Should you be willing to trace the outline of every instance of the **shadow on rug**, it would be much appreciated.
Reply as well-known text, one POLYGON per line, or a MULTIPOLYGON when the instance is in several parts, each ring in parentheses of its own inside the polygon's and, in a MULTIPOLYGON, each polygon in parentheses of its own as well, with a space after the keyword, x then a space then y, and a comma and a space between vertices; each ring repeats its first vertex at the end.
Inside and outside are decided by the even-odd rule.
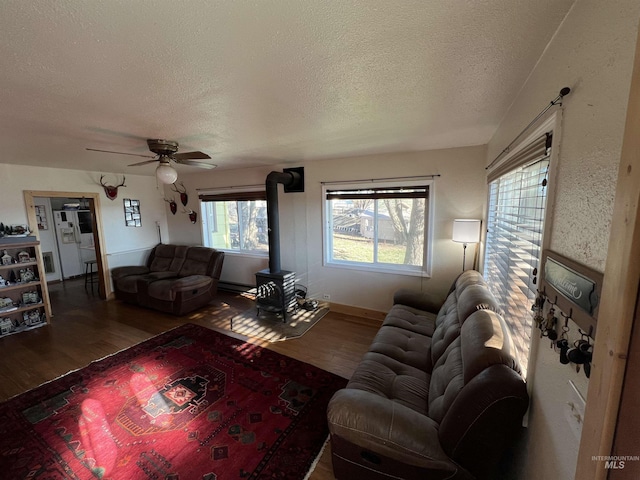
POLYGON ((328 435, 326 412, 328 402, 336 390, 344 387, 346 380, 308 364, 196 325, 187 324, 160 335, 45 384, 0 404, 0 476, 4 479, 24 478, 69 479, 197 479, 226 480, 242 478, 281 478, 302 480, 312 467, 328 435))
POLYGON ((272 313, 262 312, 259 316, 255 306, 231 319, 231 329, 233 332, 248 336, 257 337, 264 339, 270 342, 275 342, 300 337, 329 312, 329 308, 321 303, 315 311, 308 311, 300 308, 296 313, 288 315, 286 323, 282 321, 282 316, 272 313))

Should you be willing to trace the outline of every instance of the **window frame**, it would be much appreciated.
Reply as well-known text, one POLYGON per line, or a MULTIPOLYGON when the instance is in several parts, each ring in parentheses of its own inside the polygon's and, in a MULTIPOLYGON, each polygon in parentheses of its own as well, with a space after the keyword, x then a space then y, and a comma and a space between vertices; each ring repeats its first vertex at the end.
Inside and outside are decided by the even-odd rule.
POLYGON ((435 208, 435 182, 431 176, 421 179, 401 180, 365 180, 342 182, 323 182, 321 191, 323 254, 323 266, 333 268, 410 276, 431 277, 433 234, 433 223, 435 208), (327 196, 327 191, 338 189, 343 190, 373 188, 423 187, 427 187, 427 194, 425 210, 425 225, 423 235, 423 265, 412 268, 404 267, 402 265, 378 263, 374 264, 367 263, 336 260, 332 259, 333 247, 333 232, 327 196))
MULTIPOLYGON (((251 250, 223 248, 209 245, 206 244, 205 226, 209 223, 205 221, 206 203, 213 203, 212 208, 216 208, 215 203, 221 202, 240 201, 250 201, 245 197, 249 194, 254 194, 265 198, 256 198, 256 200, 262 200, 266 202, 266 191, 264 185, 259 186, 254 186, 231 188, 218 189, 199 192, 199 200, 201 224, 200 230, 202 245, 222 251, 226 254, 246 257, 263 258, 269 258, 269 253, 268 244, 266 250, 251 250), (219 197, 219 200, 212 199, 212 197, 219 197)), ((218 227, 214 217, 216 232, 218 227)), ((239 236, 241 229, 239 224, 239 236)), ((239 244, 243 245, 241 239, 239 244)))
MULTIPOLYGON (((543 253, 549 248, 550 238, 549 232, 553 223, 553 215, 556 191, 559 148, 560 140, 562 133, 562 109, 556 109, 551 111, 540 120, 538 126, 534 129, 519 142, 493 167, 487 171, 487 178, 497 169, 511 160, 535 141, 535 139, 549 132, 553 138, 548 158, 549 163, 548 168, 546 192, 546 202, 544 212, 544 219, 542 227, 539 265, 541 265, 543 253)), ((522 366, 526 371, 526 380, 532 379, 535 373, 535 364, 534 357, 538 349, 538 337, 535 333, 533 321, 527 360, 527 364, 522 366)), ((480 269, 484 278, 486 267, 485 262, 487 247, 487 233, 491 192, 490 187, 491 182, 487 181, 487 190, 484 219, 485 227, 482 240, 483 249, 479 256, 481 263, 480 269)), ((511 330, 511 325, 505 317, 505 321, 511 330)), ((514 166, 511 171, 515 170, 521 166, 514 166)))

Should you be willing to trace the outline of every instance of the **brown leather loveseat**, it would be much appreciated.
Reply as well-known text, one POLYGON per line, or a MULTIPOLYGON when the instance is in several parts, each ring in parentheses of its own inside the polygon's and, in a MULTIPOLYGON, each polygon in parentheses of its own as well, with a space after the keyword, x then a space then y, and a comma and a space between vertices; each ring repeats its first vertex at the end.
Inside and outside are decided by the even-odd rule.
POLYGON ((422 294, 405 291, 396 292, 393 306, 369 349, 346 387, 335 394, 328 407, 334 474, 338 480, 365 479, 469 479, 489 477, 507 446, 518 432, 528 405, 528 393, 514 354, 514 348, 508 328, 498 313, 498 305, 477 271, 466 271, 458 277, 439 312, 422 294))
POLYGON ((111 273, 116 298, 141 306, 175 314, 182 315, 208 304, 216 294, 225 253, 208 247, 159 244, 151 252, 145 266, 125 266, 112 269, 111 273))

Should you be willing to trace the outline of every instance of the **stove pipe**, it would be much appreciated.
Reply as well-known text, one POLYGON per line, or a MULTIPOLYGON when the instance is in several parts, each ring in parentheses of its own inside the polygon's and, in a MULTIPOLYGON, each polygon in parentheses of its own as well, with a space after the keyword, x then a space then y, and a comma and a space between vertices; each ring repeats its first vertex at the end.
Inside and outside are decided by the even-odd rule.
POLYGON ((279 273, 281 269, 279 223, 278 198, 278 183, 282 184, 286 187, 292 187, 298 184, 302 181, 302 176, 296 171, 289 171, 280 172, 274 171, 267 176, 266 181, 267 214, 268 230, 269 258, 269 269, 270 273, 279 273))

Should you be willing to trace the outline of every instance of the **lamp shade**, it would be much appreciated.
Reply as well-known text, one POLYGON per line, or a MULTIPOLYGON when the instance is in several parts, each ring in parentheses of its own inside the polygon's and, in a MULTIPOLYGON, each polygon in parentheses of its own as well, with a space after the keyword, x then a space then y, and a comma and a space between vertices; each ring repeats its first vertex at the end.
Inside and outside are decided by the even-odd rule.
POLYGON ((177 171, 169 165, 164 163, 160 163, 156 170, 156 176, 158 180, 162 183, 166 184, 170 184, 174 183, 177 179, 178 175, 177 171))
POLYGON ((478 243, 480 239, 481 220, 473 219, 455 219, 453 223, 453 232, 452 239, 454 242, 465 243, 478 243))

